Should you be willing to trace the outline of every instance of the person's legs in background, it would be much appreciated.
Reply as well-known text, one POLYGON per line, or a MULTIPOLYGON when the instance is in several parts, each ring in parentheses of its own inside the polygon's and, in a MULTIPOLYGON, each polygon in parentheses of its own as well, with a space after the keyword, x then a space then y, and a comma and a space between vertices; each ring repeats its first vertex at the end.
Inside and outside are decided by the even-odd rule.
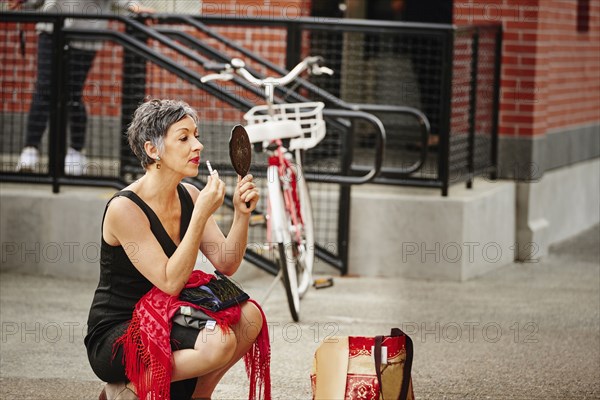
POLYGON ((27 171, 31 172, 39 168, 39 148, 43 134, 46 128, 49 117, 51 88, 52 62, 52 36, 46 33, 40 33, 38 38, 37 67, 37 73, 35 90, 29 112, 26 127, 25 145, 21 154, 17 167, 17 171, 27 171))
MULTIPOLYGON (((25 145, 20 156, 17 166, 17 171, 37 172, 39 168, 39 148, 49 120, 51 107, 53 40, 50 34, 44 32, 39 34, 38 43, 38 50, 37 73, 35 91, 30 108, 26 126, 25 145)), ((96 51, 71 48, 69 52, 69 70, 67 86, 69 95, 68 102, 70 132, 71 130, 71 142, 65 158, 65 173, 69 175, 82 175, 87 161, 81 152, 85 144, 87 117, 86 107, 83 101, 83 89, 88 73, 92 66, 96 51)))
POLYGON ((87 117, 86 105, 83 100, 83 89, 88 73, 92 66, 96 51, 73 48, 69 50, 70 56, 70 60, 69 67, 70 71, 68 84, 69 90, 69 101, 70 145, 67 151, 65 162, 65 174, 70 175, 82 175, 84 171, 87 161, 85 157, 81 152, 85 144, 86 135, 87 117))

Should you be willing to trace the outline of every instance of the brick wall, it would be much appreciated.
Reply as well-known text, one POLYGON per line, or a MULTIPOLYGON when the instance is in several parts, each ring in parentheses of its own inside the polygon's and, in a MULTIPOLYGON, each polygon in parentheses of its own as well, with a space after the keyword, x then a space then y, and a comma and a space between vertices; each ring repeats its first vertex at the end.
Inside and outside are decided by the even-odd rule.
POLYGON ((311 8, 311 0, 281 0, 277 1, 261 0, 202 0, 202 14, 207 15, 230 16, 240 18, 258 17, 267 18, 297 18, 301 16, 309 16, 311 8))
MULTIPOLYGON (((2 90, 0 94, 1 112, 9 112, 24 113, 29 111, 36 84, 37 68, 38 37, 34 23, 25 23, 19 24, 5 23, 0 26, 0 79, 2 83, 2 90), (25 54, 21 55, 20 30, 24 37, 23 47, 25 54)), ((119 115, 122 78, 122 47, 106 42, 97 53, 83 89, 83 98, 90 115, 113 116, 119 115)), ((111 22, 111 29, 123 31, 123 27, 111 22)))
POLYGON ((507 136, 535 136, 572 127, 600 122, 598 110, 600 106, 600 81, 598 75, 600 68, 600 0, 589 0, 589 31, 578 31, 578 10, 581 18, 580 2, 575 0, 455 0, 454 22, 459 25, 478 23, 501 22, 504 30, 501 91, 500 134, 507 136))
MULTIPOLYGON (((114 44, 110 42, 105 42, 96 55, 91 69, 86 80, 83 93, 83 99, 87 107, 89 115, 94 116, 115 117, 120 115, 121 111, 121 107, 123 64, 123 48, 119 45, 114 44)), ((116 23, 110 23, 110 28, 116 31, 124 31, 123 27, 116 23)))
POLYGON ((540 36, 543 41, 541 51, 542 58, 546 60, 546 81, 548 82, 546 116, 548 129, 553 130, 558 127, 577 125, 600 120, 599 116, 600 104, 600 35, 599 31, 600 13, 600 1, 589 2, 593 7, 590 19, 590 30, 586 32, 577 32, 577 8, 574 1, 552 1, 540 11, 540 36))
MULTIPOLYGON (((479 23, 502 22, 504 30, 501 91, 500 134, 506 136, 533 137, 566 128, 599 122, 600 94, 600 81, 597 74, 600 69, 600 0, 589 0, 589 14, 588 31, 582 32, 578 26, 585 26, 578 17, 581 0, 454 0, 454 18, 457 25, 479 23)), ((28 109, 34 84, 36 41, 33 24, 22 24, 21 29, 25 31, 27 39, 26 56, 21 56, 16 45, 18 38, 15 24, 5 24, 0 36, 3 64, 1 68, 4 88, 1 98, 4 111, 23 112, 28 109)), ((120 103, 120 63, 114 65, 108 77, 105 66, 120 58, 119 46, 106 45, 99 53, 86 85, 86 99, 91 115, 118 115, 120 103)), ((310 14, 310 0, 261 1, 203 0, 201 14, 209 16, 288 18, 292 19, 310 14)), ((262 27, 231 27, 224 25, 215 28, 221 33, 279 65, 285 65, 285 29, 262 27)), ((168 96, 172 93, 154 93, 150 89, 148 95, 168 96)), ((164 83, 173 82, 173 77, 163 77, 164 83)), ((222 105, 219 101, 210 108, 221 109, 222 105)), ((213 39, 202 37, 211 44, 213 39)))
MULTIPOLYGON (((311 0, 284 0, 280 1, 258 0, 244 0, 240 1, 228 0, 203 0, 201 15, 208 16, 220 16, 240 18, 250 18, 255 17, 279 19, 294 19, 301 17, 310 16, 311 0)), ((277 65, 285 66, 286 42, 286 33, 284 29, 248 26, 244 27, 231 27, 223 26, 222 28, 216 27, 218 31, 242 46, 266 58, 277 65)))
MULTIPOLYGON (((3 23, 0 30, 0 73, 3 88, 0 94, 1 107, 2 112, 26 113, 29 109, 35 88, 35 80, 37 68, 37 37, 34 23, 3 23), (19 38, 19 30, 23 31, 25 36, 25 56, 20 55, 19 38)), ((109 117, 120 116, 122 87, 122 61, 123 51, 121 46, 105 42, 97 54, 85 84, 83 97, 90 116, 109 117)), ((182 98, 194 104, 206 120, 218 120, 222 119, 237 120, 241 119, 241 113, 222 101, 206 94, 151 63, 147 63, 146 73, 149 80, 146 95, 152 97, 182 98)), ((207 16, 222 16, 240 18, 256 17, 269 18, 286 18, 293 19, 310 14, 310 0, 262 1, 235 1, 202 1, 200 13, 207 16)), ((230 39, 280 66, 285 66, 286 42, 286 30, 277 27, 259 26, 236 26, 222 25, 212 27, 230 39)), ((153 41, 149 41, 150 46, 167 55, 176 62, 193 70, 202 75, 207 74, 197 64, 153 41)), ((191 28, 187 31, 217 49, 235 56, 244 57, 227 48, 214 39, 191 28)), ((218 83, 237 91, 236 95, 260 102, 259 98, 225 83, 218 83)), ((117 23, 112 23, 110 28, 121 31, 125 29, 117 23)))
POLYGON ((0 91, 1 113, 12 112, 22 113, 27 111, 34 91, 36 72, 36 66, 37 48, 30 43, 36 39, 32 30, 33 24, 25 24, 5 23, 0 30, 0 78, 2 90, 0 91), (19 30, 24 30, 25 39, 29 44, 22 49, 20 43, 19 30), (20 53, 23 49, 24 54, 20 53), (28 29, 31 33, 27 32, 28 29))

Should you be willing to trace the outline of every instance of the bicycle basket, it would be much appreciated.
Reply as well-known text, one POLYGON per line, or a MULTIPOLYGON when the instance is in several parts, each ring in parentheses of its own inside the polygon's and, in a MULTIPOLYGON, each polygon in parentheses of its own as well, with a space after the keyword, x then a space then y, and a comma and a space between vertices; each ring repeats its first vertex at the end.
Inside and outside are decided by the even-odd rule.
POLYGON ((324 137, 326 132, 323 117, 324 102, 307 102, 305 103, 298 103, 278 104, 272 105, 273 115, 269 115, 269 106, 265 105, 256 106, 249 110, 243 117, 247 122, 247 127, 248 133, 252 142, 266 141, 284 138, 292 138, 289 146, 291 150, 300 149, 308 149, 316 146, 324 137), (286 129, 289 132, 281 132, 286 129))

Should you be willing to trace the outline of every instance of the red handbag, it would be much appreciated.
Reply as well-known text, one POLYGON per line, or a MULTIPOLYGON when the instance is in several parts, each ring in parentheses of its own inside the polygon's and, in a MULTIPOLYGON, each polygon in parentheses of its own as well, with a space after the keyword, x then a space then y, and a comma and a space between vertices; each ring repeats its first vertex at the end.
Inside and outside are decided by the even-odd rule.
POLYGON ((354 336, 344 337, 332 337, 321 343, 315 353, 311 375, 311 380, 314 400, 414 400, 414 395, 412 387, 411 374, 413 351, 412 340, 398 328, 394 328, 389 336, 361 337, 354 336))

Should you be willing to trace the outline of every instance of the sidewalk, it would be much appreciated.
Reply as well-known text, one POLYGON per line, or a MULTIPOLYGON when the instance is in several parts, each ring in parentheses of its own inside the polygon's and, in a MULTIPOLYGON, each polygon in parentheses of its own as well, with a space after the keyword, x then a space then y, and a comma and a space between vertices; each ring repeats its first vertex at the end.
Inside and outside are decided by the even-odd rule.
MULTIPOLYGON (((277 288, 264 307, 271 327, 273 397, 277 399, 307 399, 311 398, 309 374, 313 353, 320 340, 329 335, 367 335, 384 334, 392 327, 401 327, 412 336, 415 346, 413 369, 414 390, 418 399, 598 399, 600 395, 600 229, 596 227, 573 239, 554 247, 548 257, 538 263, 512 265, 477 279, 462 283, 449 283, 373 278, 336 278, 334 288, 310 291, 302 302, 302 323, 291 323, 282 287, 277 288)), ((82 342, 88 310, 96 283, 92 281, 61 280, 8 272, 0 275, 0 320, 2 328, 0 344, 0 400, 39 400, 96 399, 102 386, 89 367, 82 342)), ((225 378, 215 393, 213 399, 246 399, 247 383, 242 365, 238 364, 225 378)), ((261 272, 256 278, 242 282, 245 290, 260 300, 272 278, 261 272)))

